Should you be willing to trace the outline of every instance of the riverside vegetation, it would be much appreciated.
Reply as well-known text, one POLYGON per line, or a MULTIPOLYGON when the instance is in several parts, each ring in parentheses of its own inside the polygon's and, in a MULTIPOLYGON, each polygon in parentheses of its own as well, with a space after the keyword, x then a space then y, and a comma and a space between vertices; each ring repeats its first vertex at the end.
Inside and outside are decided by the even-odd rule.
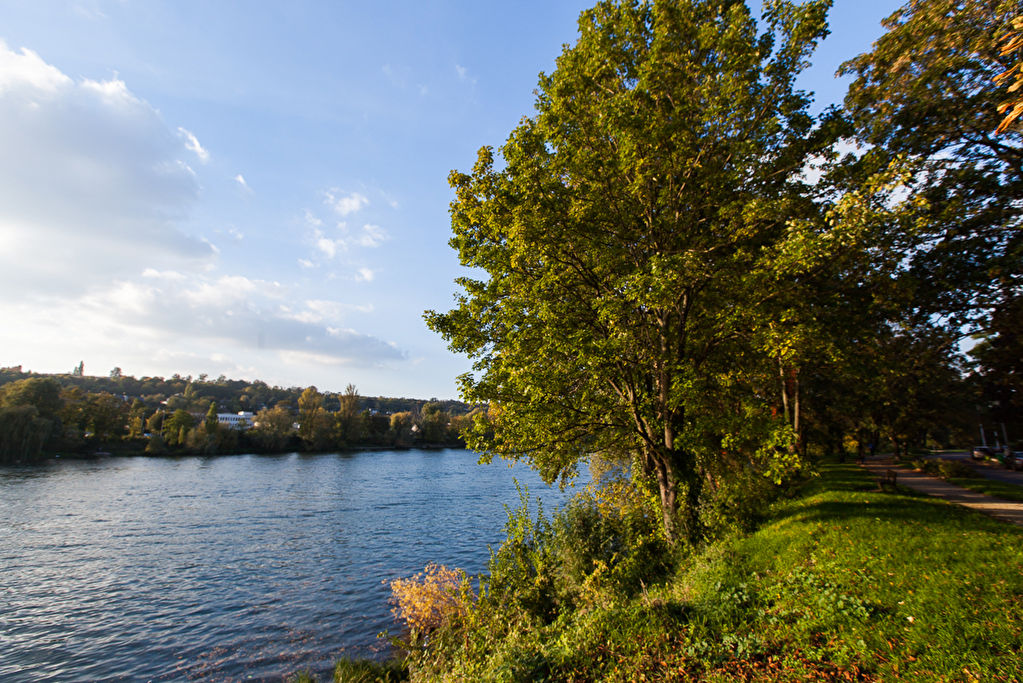
POLYGON ((412 680, 962 679, 1019 680, 1021 568, 1018 529, 931 501, 881 493, 857 470, 839 464, 813 467, 826 456, 884 448, 904 456, 918 448, 971 443, 978 421, 1021 438, 1023 383, 1023 130, 1019 119, 1022 8, 1017 0, 911 0, 884 21, 885 35, 839 70, 853 78, 843 104, 816 114, 797 83, 827 29, 830 0, 766 0, 761 24, 742 0, 604 0, 580 16, 578 41, 565 47, 552 73, 540 75, 533 115, 522 120, 500 148, 483 147, 469 172, 452 172, 451 243, 468 272, 452 310, 426 312, 426 322, 475 363, 459 380, 463 399, 486 406, 466 431, 467 444, 484 456, 527 460, 549 482, 568 479, 593 457, 617 465, 617 484, 584 493, 550 520, 522 509, 510 518, 508 537, 477 584, 441 566, 394 586, 397 608, 410 627, 405 665, 412 680), (967 357, 960 343, 972 334, 976 341, 967 357))
POLYGON ((791 487, 782 499, 763 507, 749 528, 724 533, 716 543, 681 553, 665 553, 664 539, 656 533, 656 514, 646 513, 620 477, 588 491, 551 519, 524 506, 510 514, 507 540, 492 556, 488 573, 476 579, 440 566, 394 585, 395 609, 407 625, 403 656, 387 663, 340 662, 335 681, 447 681, 924 680, 1011 681, 1023 678, 1023 617, 1017 608, 1023 596, 1023 530, 956 506, 903 491, 884 492, 861 467, 832 461, 820 464, 817 474, 791 487))

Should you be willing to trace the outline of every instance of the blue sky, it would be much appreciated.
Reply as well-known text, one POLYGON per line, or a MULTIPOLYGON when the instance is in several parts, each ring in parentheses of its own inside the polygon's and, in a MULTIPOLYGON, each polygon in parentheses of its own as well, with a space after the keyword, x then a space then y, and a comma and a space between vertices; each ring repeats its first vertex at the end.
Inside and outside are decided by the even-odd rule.
MULTIPOLYGON (((460 270, 449 240, 447 173, 470 168, 480 145, 500 145, 522 116, 531 114, 537 74, 552 69, 562 44, 575 41, 577 16, 591 2, 400 2, 188 0, 5 0, 0 6, 0 289, 0 363, 41 372, 66 372, 83 360, 87 374, 107 374, 115 365, 131 375, 209 374, 336 391, 353 382, 364 395, 455 398, 455 377, 470 367, 421 321, 424 309, 449 309, 460 270)), ((839 63, 868 48, 881 32, 879 21, 901 4, 886 0, 836 0, 830 35, 802 80, 821 106, 841 99, 845 84, 832 77, 839 63)))

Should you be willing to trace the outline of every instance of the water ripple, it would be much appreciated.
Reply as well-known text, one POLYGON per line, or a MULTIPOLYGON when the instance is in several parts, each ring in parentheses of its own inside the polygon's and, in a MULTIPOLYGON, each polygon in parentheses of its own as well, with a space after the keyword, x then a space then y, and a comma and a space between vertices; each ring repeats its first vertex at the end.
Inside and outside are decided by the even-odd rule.
POLYGON ((55 463, 38 468, 0 467, 0 679, 7 681, 278 681, 287 673, 309 668, 325 678, 338 655, 385 656, 388 646, 375 635, 393 626, 384 581, 416 573, 430 560, 481 572, 489 556, 487 545, 500 542, 506 506, 518 503, 513 477, 542 494, 549 507, 565 495, 545 488, 531 471, 498 463, 479 467, 472 452, 448 450, 323 455, 249 456, 214 458, 139 458, 55 463))

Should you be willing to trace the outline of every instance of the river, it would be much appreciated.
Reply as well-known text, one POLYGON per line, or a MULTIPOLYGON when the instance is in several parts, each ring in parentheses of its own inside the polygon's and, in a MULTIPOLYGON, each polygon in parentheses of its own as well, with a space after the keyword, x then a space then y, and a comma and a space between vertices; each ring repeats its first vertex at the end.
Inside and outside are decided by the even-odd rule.
POLYGON ((474 452, 452 449, 366 452, 354 454, 153 458, 111 458, 95 461, 57 461, 37 467, 0 467, 0 681, 280 680, 288 673, 309 669, 326 681, 337 656, 385 657, 388 645, 375 636, 383 630, 397 631, 384 582, 421 571, 428 561, 479 572, 485 568, 491 546, 502 540, 506 506, 518 506, 517 480, 553 508, 569 494, 546 488, 526 466, 477 465, 474 452))

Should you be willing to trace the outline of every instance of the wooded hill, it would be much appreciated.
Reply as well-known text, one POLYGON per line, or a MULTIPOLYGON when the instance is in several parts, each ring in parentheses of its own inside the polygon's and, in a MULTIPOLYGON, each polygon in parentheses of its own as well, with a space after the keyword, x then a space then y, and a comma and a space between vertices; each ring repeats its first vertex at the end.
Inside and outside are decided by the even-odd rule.
POLYGON ((272 452, 291 450, 325 450, 369 446, 460 445, 458 432, 469 418, 470 407, 461 402, 385 397, 362 397, 352 384, 342 393, 319 392, 316 387, 278 387, 263 382, 186 376, 134 378, 116 368, 104 377, 85 375, 81 364, 68 374, 43 374, 23 371, 20 366, 0 368, 0 462, 27 462, 53 454, 92 454, 98 451, 118 453, 193 453, 272 452), (217 413, 253 412, 257 426, 247 430, 233 429, 217 421, 217 413))

